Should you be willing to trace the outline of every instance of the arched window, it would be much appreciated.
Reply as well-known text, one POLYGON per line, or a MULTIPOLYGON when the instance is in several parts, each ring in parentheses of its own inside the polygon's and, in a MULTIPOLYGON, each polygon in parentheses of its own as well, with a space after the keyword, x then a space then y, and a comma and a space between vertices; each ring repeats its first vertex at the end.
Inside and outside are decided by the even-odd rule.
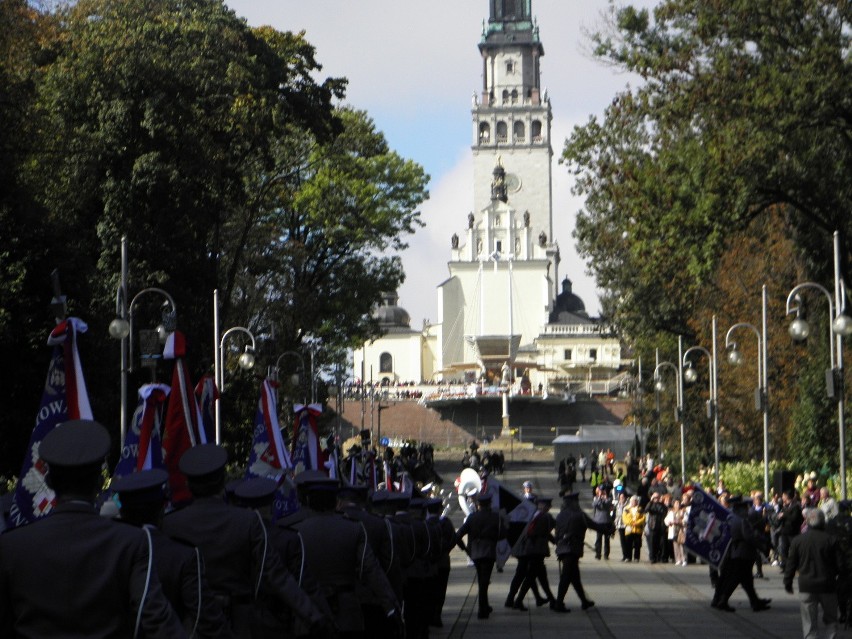
POLYGON ((515 121, 513 124, 513 131, 514 141, 524 141, 525 137, 525 124, 521 121, 515 121))
POLYGON ((497 142, 507 142, 508 129, 505 121, 498 121, 496 129, 497 142))
POLYGON ((511 104, 516 104, 518 100, 518 91, 514 88, 511 93, 511 104))
POLYGON ((489 123, 485 122, 481 122, 479 125, 479 142, 485 144, 490 143, 490 127, 489 123))
POLYGON ((509 94, 508 90, 504 89, 502 93, 502 100, 503 104, 506 104, 509 100, 509 94))
POLYGON ((389 373, 393 372, 393 356, 389 353, 385 352, 380 355, 380 359, 379 364, 381 373, 389 373))
POLYGON ((532 123, 532 138, 534 142, 542 142, 542 126, 541 121, 535 119, 532 123))

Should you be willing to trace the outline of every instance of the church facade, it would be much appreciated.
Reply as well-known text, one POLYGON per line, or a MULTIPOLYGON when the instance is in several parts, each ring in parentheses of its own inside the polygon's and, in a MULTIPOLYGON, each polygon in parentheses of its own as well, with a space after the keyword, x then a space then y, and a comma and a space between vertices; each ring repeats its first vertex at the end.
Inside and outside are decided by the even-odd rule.
POLYGON ((593 379, 613 379, 625 365, 619 342, 598 319, 589 317, 582 301, 571 291, 571 281, 559 276, 560 248, 553 235, 551 103, 540 85, 540 66, 544 51, 529 0, 490 0, 490 14, 481 36, 482 84, 472 97, 471 121, 473 165, 474 210, 460 217, 460 226, 449 240, 448 278, 437 284, 438 321, 413 331, 404 310, 389 310, 397 301, 394 293, 377 312, 387 334, 354 353, 355 377, 385 380, 389 383, 442 381, 476 382, 483 386, 511 384, 516 392, 552 392, 590 387, 593 379))

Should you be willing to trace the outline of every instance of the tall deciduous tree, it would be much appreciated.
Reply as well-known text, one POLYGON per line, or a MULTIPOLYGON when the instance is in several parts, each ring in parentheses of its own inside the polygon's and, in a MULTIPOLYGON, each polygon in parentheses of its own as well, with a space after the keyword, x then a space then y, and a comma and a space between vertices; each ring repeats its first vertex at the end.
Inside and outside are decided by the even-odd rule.
MULTIPOLYGON (((597 55, 606 62, 642 77, 641 85, 619 92, 603 115, 576 129, 564 148, 563 160, 577 177, 576 191, 587 198, 574 232, 581 252, 607 295, 603 305, 617 327, 641 345, 666 332, 684 335, 689 343, 709 343, 709 319, 714 312, 730 322, 743 321, 725 307, 738 308, 737 286, 748 281, 757 296, 760 279, 769 285, 776 309, 797 280, 817 280, 832 289, 831 235, 837 229, 842 235, 841 267, 848 280, 848 251, 845 239, 852 228, 852 77, 850 66, 852 4, 830 0, 664 0, 652 11, 612 5, 610 29, 593 35, 597 55), (793 240, 793 252, 781 247, 765 229, 773 224, 793 240), (753 256, 767 255, 762 265, 753 256)), ((787 403, 788 410, 773 413, 782 423, 773 431, 774 453, 783 455, 808 426, 804 410, 790 411, 795 399, 823 405, 812 397, 819 385, 796 386, 796 367, 772 365, 792 355, 780 346, 783 316, 776 312, 770 320, 773 400, 787 403)), ((730 400, 722 434, 740 447, 739 454, 752 454, 758 443, 745 400, 730 400)), ((818 436, 820 454, 826 452, 830 440, 818 436)))
POLYGON ((665 0, 651 14, 629 7, 612 10, 613 31, 594 36, 598 55, 610 63, 640 75, 644 83, 617 96, 602 118, 576 129, 562 155, 577 176, 577 191, 588 198, 575 235, 601 286, 610 291, 618 303, 612 308, 617 324, 630 331, 647 332, 656 328, 681 332, 703 284, 714 273, 728 237, 774 205, 789 209, 798 245, 809 253, 813 275, 827 278, 831 271, 828 248, 835 228, 846 235, 852 226, 852 170, 852 117, 852 75, 849 68, 850 4, 825 0, 737 0, 721 2, 698 0, 665 0))
MULTIPOLYGON (((267 341, 280 336, 286 345, 296 345, 306 332, 321 336, 337 356, 350 340, 376 334, 366 316, 382 290, 398 286, 404 276, 396 253, 420 223, 416 207, 425 196, 426 177, 418 166, 395 155, 364 114, 348 111, 334 113, 333 103, 345 96, 345 79, 316 80, 321 70, 313 47, 302 34, 250 28, 219 0, 84 0, 59 7, 54 16, 35 14, 22 1, 0 3, 0 81, 0 125, 19 155, 0 165, 3 181, 18 190, 0 193, 0 218, 23 226, 0 250, 3 269, 0 329, 5 347, 26 334, 28 348, 9 359, 30 361, 43 342, 44 322, 29 322, 25 331, 8 319, 6 297, 33 304, 36 272, 43 301, 50 300, 47 273, 58 265, 74 311, 91 325, 80 347, 96 417, 117 427, 118 347, 106 338, 119 279, 121 236, 127 235, 130 264, 130 295, 153 285, 167 290, 178 304, 178 327, 187 335, 193 374, 212 361, 212 291, 220 289, 223 328, 245 324, 267 341)), ((0 415, 0 430, 4 433, 31 422, 40 384, 33 384, 31 407, 22 401, 20 413, 0 415)), ((137 318, 156 317, 160 300, 141 298, 137 318)), ((15 471, 24 447, 10 443, 3 467, 15 471)), ((246 417, 251 418, 258 391, 246 382, 246 417)), ((131 378, 131 389, 147 379, 131 378)), ((3 139, 2 160, 10 157, 3 139)), ((46 305, 38 308, 49 324, 46 305)))

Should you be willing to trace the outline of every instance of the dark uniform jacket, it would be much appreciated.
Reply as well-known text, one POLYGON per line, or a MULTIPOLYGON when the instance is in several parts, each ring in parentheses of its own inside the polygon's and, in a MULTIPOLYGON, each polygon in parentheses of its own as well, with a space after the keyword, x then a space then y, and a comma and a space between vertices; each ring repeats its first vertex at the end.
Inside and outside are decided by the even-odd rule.
POLYGON ((496 559, 496 545, 498 540, 506 538, 506 528, 502 523, 500 514, 489 509, 474 511, 465 521, 455 534, 455 542, 475 561, 481 559, 496 559), (468 543, 466 547, 463 541, 464 536, 468 536, 468 543))
POLYGON ((584 553, 585 536, 588 528, 608 533, 612 525, 611 523, 599 524, 591 519, 579 508, 566 507, 561 510, 555 520, 555 533, 556 545, 555 552, 558 558, 568 555, 582 557, 584 553))
POLYGON ((410 527, 404 526, 392 516, 386 516, 382 519, 387 528, 390 540, 390 564, 386 571, 386 575, 398 600, 402 602, 408 567, 413 560, 412 539, 410 527))
POLYGON ((296 615, 310 623, 322 623, 322 616, 284 567, 277 552, 270 546, 268 533, 258 513, 228 505, 219 496, 197 499, 190 505, 169 514, 164 518, 163 531, 167 534, 192 543, 201 550, 207 571, 207 580, 214 593, 224 605, 225 610, 238 634, 245 633, 256 595, 271 596, 292 609, 296 615))
POLYGON ((552 539, 551 532, 555 526, 555 520, 549 513, 543 512, 539 512, 533 518, 526 528, 526 537, 521 547, 519 556, 550 556, 550 551, 549 544, 552 539))
POLYGON ((752 525, 746 520, 738 515, 735 514, 730 517, 729 521, 731 537, 730 556, 733 559, 737 559, 752 562, 758 558, 758 551, 760 540, 752 525))
POLYGON ((43 639, 53 637, 132 638, 141 601, 140 631, 147 638, 179 638, 187 635, 164 595, 155 570, 149 575, 149 548, 146 534, 141 529, 117 523, 101 517, 90 503, 68 502, 57 506, 50 515, 41 520, 0 536, 0 638, 22 637, 43 639))
POLYGON ((335 624, 340 632, 363 632, 363 619, 357 589, 359 583, 366 585, 385 611, 390 612, 397 608, 397 600, 385 575, 372 552, 363 526, 334 512, 321 512, 295 525, 295 529, 301 534, 304 544, 305 564, 317 580, 331 610, 335 624))
POLYGON ((155 527, 147 527, 152 537, 156 570, 165 596, 174 609, 190 636, 200 639, 233 637, 226 623, 221 608, 214 599, 207 583, 200 551, 193 546, 171 539, 155 527))

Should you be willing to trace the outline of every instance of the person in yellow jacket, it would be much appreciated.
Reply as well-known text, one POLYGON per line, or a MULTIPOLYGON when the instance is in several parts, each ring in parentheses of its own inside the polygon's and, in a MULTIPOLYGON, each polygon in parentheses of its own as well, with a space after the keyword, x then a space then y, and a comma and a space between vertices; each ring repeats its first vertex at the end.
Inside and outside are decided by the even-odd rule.
POLYGON ((639 561, 642 542, 642 536, 646 519, 645 513, 639 504, 639 497, 635 495, 630 498, 629 506, 625 508, 621 518, 625 528, 625 536, 627 551, 627 556, 622 560, 629 562, 632 560, 639 561))

